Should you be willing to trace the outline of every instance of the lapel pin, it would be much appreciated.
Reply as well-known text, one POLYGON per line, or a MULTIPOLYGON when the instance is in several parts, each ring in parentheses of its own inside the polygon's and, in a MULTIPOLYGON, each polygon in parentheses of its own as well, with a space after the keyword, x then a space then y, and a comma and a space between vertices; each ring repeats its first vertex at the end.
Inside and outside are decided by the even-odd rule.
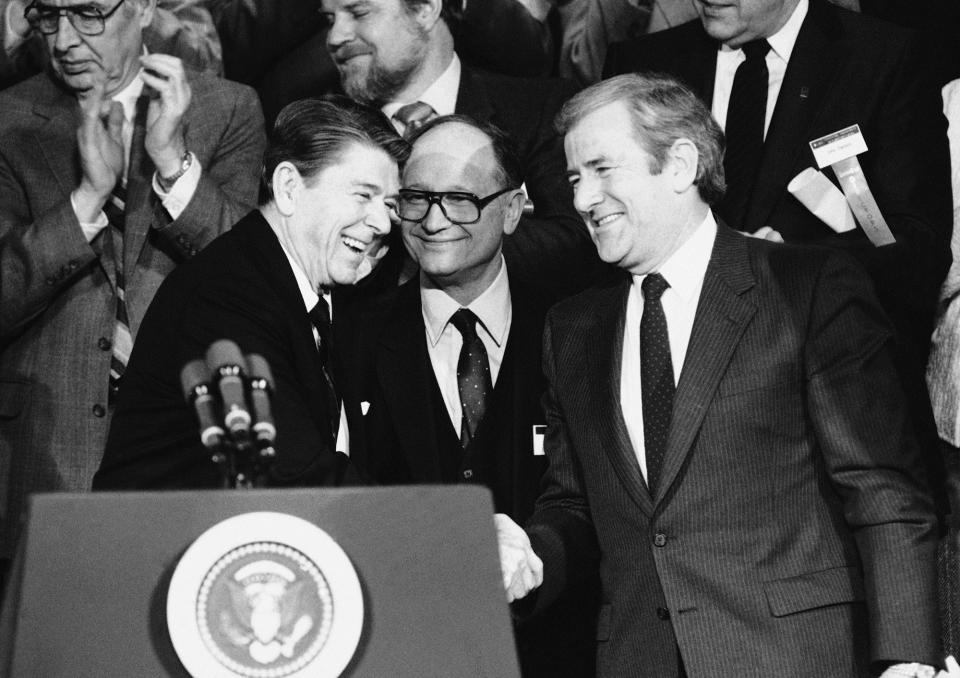
POLYGON ((361 401, 360 406, 361 404, 361 409, 362 415, 366 415, 370 407, 370 402, 368 401, 361 401))
POLYGON ((800 90, 800 99, 803 100, 807 99, 809 96, 809 88, 806 86, 802 86, 800 90))

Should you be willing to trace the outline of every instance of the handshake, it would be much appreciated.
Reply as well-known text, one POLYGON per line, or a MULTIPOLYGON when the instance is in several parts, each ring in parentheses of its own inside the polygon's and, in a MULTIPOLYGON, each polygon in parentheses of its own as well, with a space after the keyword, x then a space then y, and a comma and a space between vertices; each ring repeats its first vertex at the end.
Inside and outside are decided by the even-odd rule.
POLYGON ((543 583, 543 562, 534 552, 526 532, 507 515, 498 513, 494 516, 503 580, 509 603, 522 598, 543 583))

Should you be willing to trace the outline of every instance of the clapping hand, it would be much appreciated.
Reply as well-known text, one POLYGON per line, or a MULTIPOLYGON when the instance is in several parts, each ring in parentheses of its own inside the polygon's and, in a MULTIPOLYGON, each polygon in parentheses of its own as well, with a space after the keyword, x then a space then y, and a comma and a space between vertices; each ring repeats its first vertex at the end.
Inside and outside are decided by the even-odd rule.
POLYGON ((140 57, 143 68, 142 75, 144 82, 159 94, 150 101, 147 114, 145 148, 161 177, 171 176, 179 170, 186 149, 184 135, 183 117, 191 102, 192 94, 181 60, 166 54, 151 54, 140 57))

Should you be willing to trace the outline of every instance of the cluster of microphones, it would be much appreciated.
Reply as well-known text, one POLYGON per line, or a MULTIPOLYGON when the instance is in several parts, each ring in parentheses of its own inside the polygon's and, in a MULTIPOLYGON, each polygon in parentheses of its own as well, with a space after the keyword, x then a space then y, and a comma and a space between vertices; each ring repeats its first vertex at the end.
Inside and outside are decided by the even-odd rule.
POLYGON ((186 400, 193 406, 199 421, 201 443, 210 451, 212 460, 222 468, 225 487, 254 487, 262 484, 268 466, 276 457, 276 430, 271 411, 271 400, 274 384, 267 360, 257 354, 243 354, 235 342, 224 339, 212 343, 203 358, 190 361, 181 370, 181 383, 186 400))

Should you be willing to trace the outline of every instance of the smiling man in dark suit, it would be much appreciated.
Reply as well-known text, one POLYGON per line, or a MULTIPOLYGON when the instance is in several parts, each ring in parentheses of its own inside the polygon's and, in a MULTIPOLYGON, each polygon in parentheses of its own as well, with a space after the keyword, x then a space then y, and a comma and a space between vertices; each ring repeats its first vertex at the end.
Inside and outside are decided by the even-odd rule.
POLYGON ((188 72, 179 59, 163 54, 144 54, 142 33, 154 14, 155 0, 50 0, 31 3, 27 17, 43 38, 50 57, 50 70, 0 93, 0 466, 11 464, 0 476, 10 483, 0 558, 10 555, 27 494, 38 491, 88 491, 105 443, 116 388, 146 309, 165 276, 231 226, 254 205, 264 139, 261 110, 252 89, 212 77, 188 72))
MULTIPOLYGON (((381 300, 358 324, 370 333, 360 353, 368 362, 361 397, 370 404, 363 418, 370 478, 381 484, 434 483, 477 483, 491 489, 496 510, 522 522, 531 515, 547 460, 542 454, 543 416, 540 400, 544 387, 540 364, 540 349, 544 318, 552 295, 518 281, 501 254, 504 237, 517 227, 524 201, 520 160, 505 133, 493 126, 454 114, 434 119, 414 135, 412 155, 404 171, 399 206, 403 240, 420 268, 419 275, 381 300)), ((570 600, 552 610, 545 623, 534 621, 517 631, 524 676, 591 676, 593 612, 588 592, 576 607, 570 600)))
POLYGON ((550 122, 573 89, 560 80, 509 77, 487 73, 463 64, 455 52, 451 26, 463 0, 322 0, 322 11, 329 25, 326 45, 340 72, 342 87, 351 98, 381 107, 400 132, 406 135, 433 116, 459 113, 494 123, 513 137, 520 153, 526 190, 533 205, 533 215, 523 216, 517 230, 503 241, 506 260, 518 264, 516 276, 566 292, 581 289, 597 275, 600 267, 585 229, 570 206, 570 193, 563 176, 562 148, 550 122))
POLYGON ((522 597, 542 580, 534 603, 547 604, 598 540, 603 597, 597 639, 598 676, 704 676, 915 676, 940 659, 935 566, 936 526, 902 392, 891 360, 891 328, 859 266, 843 254, 745 237, 717 220, 709 207, 723 196, 722 133, 695 94, 671 79, 628 74, 594 85, 572 99, 559 116, 577 208, 587 222, 601 258, 625 270, 619 282, 561 302, 548 313, 544 336, 548 468, 541 497, 526 532, 501 521, 503 565, 510 597, 522 597))

